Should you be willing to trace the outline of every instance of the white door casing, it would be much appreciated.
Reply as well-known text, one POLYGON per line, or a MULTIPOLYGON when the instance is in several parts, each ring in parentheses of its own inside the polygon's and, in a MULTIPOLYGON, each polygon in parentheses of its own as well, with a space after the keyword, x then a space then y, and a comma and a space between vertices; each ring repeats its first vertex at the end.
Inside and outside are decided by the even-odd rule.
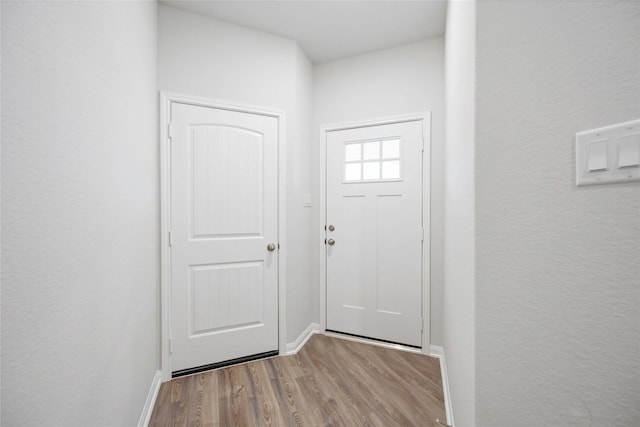
POLYGON ((163 224, 170 229, 169 250, 163 252, 163 341, 168 347, 163 354, 163 375, 165 379, 173 372, 279 349, 279 268, 281 253, 278 249, 278 191, 280 179, 278 171, 278 150, 281 123, 279 114, 261 113, 252 109, 228 108, 217 103, 187 102, 165 95, 165 114, 171 125, 167 129, 169 170, 163 172, 164 207, 170 205, 169 214, 164 210, 163 224), (277 248, 272 251, 268 250, 269 243, 277 248))
POLYGON ((428 268, 428 211, 428 161, 423 168, 423 149, 428 146, 429 122, 425 116, 418 118, 339 127, 325 130, 326 156, 326 226, 325 237, 329 244, 325 245, 325 329, 428 349, 428 331, 423 334, 428 307, 428 268))

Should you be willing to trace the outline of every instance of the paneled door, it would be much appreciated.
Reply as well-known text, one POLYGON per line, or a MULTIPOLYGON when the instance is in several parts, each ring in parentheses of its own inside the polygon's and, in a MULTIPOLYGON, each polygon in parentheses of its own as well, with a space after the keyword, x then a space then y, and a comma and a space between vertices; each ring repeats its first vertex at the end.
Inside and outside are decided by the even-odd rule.
POLYGON ((278 350, 278 171, 278 117, 172 102, 170 107, 171 169, 171 243, 171 363, 174 374, 217 363, 278 350))
POLYGON ((327 330, 345 333, 418 347, 422 346, 422 297, 423 241, 423 120, 403 122, 326 132, 327 161, 326 188, 326 326, 327 330))

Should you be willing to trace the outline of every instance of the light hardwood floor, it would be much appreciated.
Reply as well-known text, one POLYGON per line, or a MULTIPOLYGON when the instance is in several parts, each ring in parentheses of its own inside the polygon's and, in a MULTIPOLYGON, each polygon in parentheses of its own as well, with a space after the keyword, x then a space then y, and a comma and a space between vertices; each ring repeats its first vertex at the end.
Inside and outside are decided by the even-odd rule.
POLYGON ((240 427, 267 426, 405 426, 441 427, 435 419, 445 420, 444 402, 439 360, 427 356, 315 334, 298 354, 261 360, 176 379, 162 384, 149 426, 236 426, 240 427))

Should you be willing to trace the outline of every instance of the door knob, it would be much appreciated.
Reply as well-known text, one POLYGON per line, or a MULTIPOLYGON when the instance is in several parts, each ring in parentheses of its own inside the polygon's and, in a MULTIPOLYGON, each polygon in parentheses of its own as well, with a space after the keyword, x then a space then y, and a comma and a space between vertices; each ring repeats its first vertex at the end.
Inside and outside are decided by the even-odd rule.
POLYGON ((335 245, 335 240, 333 239, 328 239, 327 242, 327 244, 331 246, 335 245))
POLYGON ((335 229, 336 228, 332 225, 329 225, 328 228, 329 231, 334 231, 335 229))
POLYGON ((271 243, 267 245, 268 252, 269 251, 274 251, 276 248, 275 244, 271 243))

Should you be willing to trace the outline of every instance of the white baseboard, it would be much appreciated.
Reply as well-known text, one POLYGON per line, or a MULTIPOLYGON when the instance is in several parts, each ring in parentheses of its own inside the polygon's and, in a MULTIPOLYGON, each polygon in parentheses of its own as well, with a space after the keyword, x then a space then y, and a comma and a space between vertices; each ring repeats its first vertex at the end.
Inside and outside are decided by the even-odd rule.
POLYGON ((149 423, 154 407, 157 396, 162 382, 161 379, 161 370, 156 371, 152 381, 146 401, 138 423, 138 427, 147 427, 149 423))
POLYGON ((454 427, 454 421, 451 402, 450 390, 448 380, 448 376, 446 366, 445 355, 443 347, 434 345, 430 345, 430 355, 440 359, 440 364, 444 398, 446 415, 446 423, 450 426, 454 427))
POLYGON ((292 355, 297 353, 311 337, 314 334, 320 332, 320 325, 317 323, 311 323, 298 337, 293 343, 287 343, 286 348, 286 355, 292 355))

